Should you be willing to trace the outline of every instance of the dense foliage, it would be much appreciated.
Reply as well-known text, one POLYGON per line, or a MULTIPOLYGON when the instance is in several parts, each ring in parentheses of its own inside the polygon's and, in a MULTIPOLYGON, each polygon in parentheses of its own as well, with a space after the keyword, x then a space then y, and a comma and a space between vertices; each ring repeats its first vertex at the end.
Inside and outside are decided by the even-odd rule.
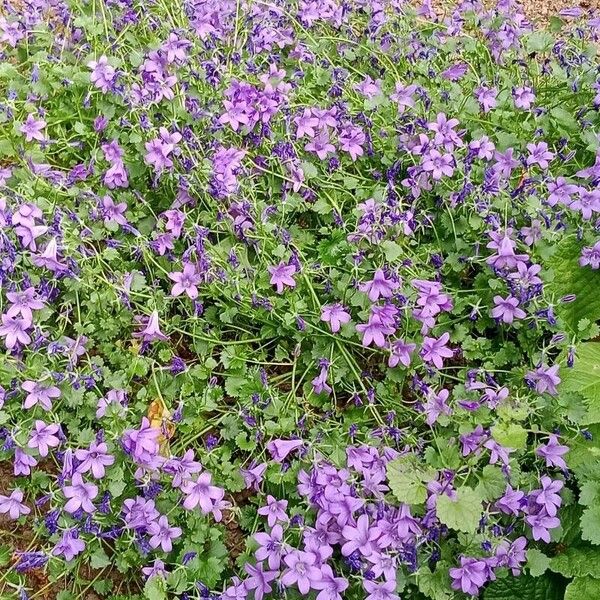
POLYGON ((0 344, 0 593, 6 598, 134 598, 448 600, 477 596, 489 600, 586 600, 600 597, 600 146, 600 71, 596 57, 600 19, 568 10, 545 30, 535 30, 510 0, 488 11, 477 0, 467 0, 441 20, 427 3, 417 9, 402 0, 180 0, 4 0, 0 16, 0 344))

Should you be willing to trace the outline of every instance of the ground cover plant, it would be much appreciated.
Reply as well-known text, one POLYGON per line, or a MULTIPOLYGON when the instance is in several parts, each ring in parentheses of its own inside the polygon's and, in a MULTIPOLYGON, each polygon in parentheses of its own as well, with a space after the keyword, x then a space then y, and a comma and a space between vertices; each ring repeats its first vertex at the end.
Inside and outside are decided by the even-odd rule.
POLYGON ((416 7, 399 0, 335 0, 265 1, 4 0, 0 14, 0 502, 0 594, 1 598, 242 599, 491 600, 586 600, 600 597, 600 140, 599 18, 572 9, 551 20, 547 29, 534 29, 510 0, 488 8, 466 0, 440 20, 428 3, 416 7))

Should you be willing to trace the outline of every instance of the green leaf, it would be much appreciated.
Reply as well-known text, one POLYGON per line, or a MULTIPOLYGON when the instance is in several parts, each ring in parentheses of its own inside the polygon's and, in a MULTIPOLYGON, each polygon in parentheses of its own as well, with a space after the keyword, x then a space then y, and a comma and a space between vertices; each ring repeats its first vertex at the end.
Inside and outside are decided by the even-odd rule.
POLYGON ((595 579, 591 577, 577 577, 567 587, 565 593, 564 600, 594 600, 600 597, 600 579, 595 579))
POLYGON ((551 559, 549 567, 551 571, 558 573, 566 577, 592 576, 600 578, 600 552, 588 546, 582 546, 580 547, 570 547, 563 553, 556 556, 551 559))
POLYGON ((425 467, 420 463, 418 458, 412 454, 408 454, 399 457, 388 463, 387 468, 388 483, 391 491, 398 501, 409 504, 421 504, 426 500, 427 496, 426 484, 434 478, 436 474, 435 470, 425 467))
POLYGON ((591 342, 579 344, 576 350, 576 359, 573 368, 569 369, 565 369, 561 372, 562 380, 560 387, 560 392, 577 392, 583 396, 586 400, 590 410, 600 410, 600 344, 591 342))
POLYGON ((104 551, 100 546, 90 557, 90 564, 92 568, 97 569, 101 569, 106 567, 111 564, 111 561, 104 551))
POLYGON ((554 276, 552 281, 547 284, 548 291, 554 293, 557 299, 568 294, 573 294, 577 297, 573 302, 556 304, 556 313, 564 320, 571 332, 577 333, 577 327, 580 320, 586 318, 593 322, 600 319, 600 295, 597 291, 600 287, 600 271, 581 267, 578 262, 583 244, 572 238, 568 238, 559 243, 557 250, 548 261, 548 266, 552 271, 554 276))
POLYGON ((440 521, 452 529, 469 533, 474 533, 479 525, 482 513, 481 497, 474 489, 467 487, 463 487, 457 490, 457 498, 454 500, 445 495, 439 496, 437 500, 437 515, 440 521))
POLYGON ((167 600, 167 597, 164 578, 161 576, 154 576, 147 580, 144 586, 144 595, 147 600, 167 600))
POLYGON ((450 580, 448 572, 447 565, 438 564, 434 573, 426 565, 420 568, 417 575, 417 584, 419 591, 427 597, 433 600, 452 600, 453 594, 450 590, 450 580))
POLYGON ((536 548, 530 548, 527 552, 527 565, 530 575, 534 577, 538 577, 545 573, 550 564, 550 558, 536 548))
POLYGON ((581 532, 582 539, 589 541, 596 545, 600 545, 600 505, 596 505, 583 511, 581 518, 581 532))
POLYGON ((579 504, 585 506, 592 506, 597 502, 600 495, 600 482, 594 481, 587 481, 582 484, 580 488, 579 499, 579 504))
POLYGON ((504 447, 517 450, 525 448, 527 443, 527 431, 520 425, 516 423, 502 423, 501 423, 492 427, 491 430, 492 436, 494 440, 504 447))
POLYGON ((552 578, 540 577, 535 578, 528 575, 523 574, 518 577, 507 577, 491 582, 484 592, 483 599, 486 600, 562 600, 563 596, 563 586, 552 578))
POLYGON ((549 50, 554 45, 554 37, 548 32, 544 30, 539 30, 527 36, 525 42, 525 46, 528 53, 537 52, 541 52, 549 50))
POLYGON ((397 260, 404 252, 402 247, 398 244, 390 240, 386 240, 381 243, 381 247, 383 248, 386 259, 389 262, 393 262, 397 260))
POLYGON ((9 564, 11 557, 12 553, 10 548, 7 546, 0 546, 0 566, 4 566, 8 564, 9 564))
POLYGON ((486 465, 483 469, 480 477, 479 482, 475 488, 478 494, 483 500, 490 501, 494 500, 502 496, 506 488, 506 481, 501 469, 493 465, 486 465))

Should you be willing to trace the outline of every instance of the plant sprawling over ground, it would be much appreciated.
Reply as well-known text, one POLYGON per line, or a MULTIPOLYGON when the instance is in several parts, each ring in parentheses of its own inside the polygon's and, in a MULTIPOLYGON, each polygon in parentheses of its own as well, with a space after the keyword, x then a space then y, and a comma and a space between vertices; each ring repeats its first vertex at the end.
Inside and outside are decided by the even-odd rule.
POLYGON ((600 76, 596 53, 600 20, 570 9, 544 30, 535 30, 510 0, 490 10, 470 0, 440 21, 427 3, 417 9, 400 0, 88 0, 4 0, 0 16, 0 495, 0 593, 9 598, 221 599, 444 600, 478 597, 488 600, 586 600, 600 597, 600 76))

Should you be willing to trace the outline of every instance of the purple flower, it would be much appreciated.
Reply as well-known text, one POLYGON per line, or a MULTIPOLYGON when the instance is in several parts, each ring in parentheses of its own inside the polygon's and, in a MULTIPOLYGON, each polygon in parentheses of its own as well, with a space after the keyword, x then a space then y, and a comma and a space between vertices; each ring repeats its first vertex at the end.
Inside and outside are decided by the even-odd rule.
POLYGON ((590 220, 594 213, 600 212, 600 191, 594 190, 589 191, 582 187, 579 187, 577 191, 578 197, 571 202, 569 207, 573 210, 581 212, 582 218, 585 220, 590 220))
POLYGON ((56 556, 63 556, 65 560, 69 561, 85 550, 85 542, 79 538, 78 530, 74 528, 64 531, 62 537, 53 549, 52 554, 56 556))
POLYGON ((246 488, 250 488, 256 490, 254 491, 259 491, 259 486, 263 479, 263 475, 267 468, 267 463, 263 463, 259 464, 252 464, 248 469, 240 468, 240 472, 245 481, 246 488))
POLYGON ((535 95, 530 87, 524 86, 514 88, 513 92, 513 96, 516 107, 525 109, 529 109, 535 100, 535 95))
POLYGON ((46 122, 42 119, 36 120, 32 114, 29 114, 24 124, 20 127, 19 131, 24 134, 27 142, 30 142, 34 140, 42 141, 46 140, 41 131, 46 127, 46 122))
POLYGON ((156 173, 159 173, 165 169, 173 167, 173 162, 170 157, 171 153, 176 149, 176 145, 183 138, 178 132, 171 134, 164 126, 159 129, 160 136, 145 143, 146 153, 144 160, 148 165, 153 166, 156 173))
POLYGON ((106 195, 102 198, 101 206, 105 225, 113 223, 120 225, 127 225, 127 220, 123 215, 127 209, 127 205, 124 201, 117 204, 116 205, 110 196, 106 195))
POLYGON ((395 328, 388 323, 384 323, 379 316, 371 315, 368 322, 365 324, 356 324, 356 331, 362 334, 362 345, 367 347, 372 343, 381 348, 385 347, 387 344, 386 340, 384 336, 392 334, 395 332, 395 328))
POLYGON ((16 317, 20 315, 28 322, 32 322, 33 318, 32 310, 40 310, 44 308, 45 304, 43 301, 36 297, 36 291, 34 287, 29 287, 23 291, 7 292, 6 295, 7 299, 11 304, 6 312, 7 317, 16 317))
POLYGON ((159 559, 155 559, 151 566, 145 567, 142 568, 142 572, 148 580, 154 577, 166 577, 168 574, 163 561, 159 559))
POLYGON ((336 577, 331 567, 327 564, 320 567, 321 575, 320 580, 312 582, 312 588, 321 591, 316 595, 316 600, 342 600, 342 593, 348 588, 349 584, 347 580, 343 577, 336 577))
POLYGON ((77 472, 84 473, 91 471, 94 478, 101 479, 105 474, 105 467, 114 464, 115 460, 114 456, 108 454, 108 447, 106 443, 102 443, 92 442, 88 449, 79 449, 75 451, 75 456, 80 462, 77 468, 77 472))
POLYGON ((168 274, 169 278, 176 283, 171 290, 171 296, 178 296, 185 292, 191 300, 198 297, 198 290, 196 286, 201 282, 202 276, 196 272, 195 266, 190 263, 185 264, 182 272, 172 272, 168 274))
POLYGON ((551 367, 543 366, 543 365, 527 373, 526 378, 535 383, 535 390, 541 394, 546 392, 551 395, 555 395, 558 393, 556 387, 561 381, 558 373, 560 366, 557 364, 551 367))
POLYGON ((438 150, 432 149, 428 153, 424 158, 423 165, 423 170, 431 173, 432 178, 437 181, 441 179, 444 175, 449 177, 453 175, 454 171, 454 159, 451 154, 447 153, 442 155, 438 150))
POLYGON ((521 510, 522 506, 522 502, 525 497, 525 493, 519 490, 515 490, 509 485, 507 485, 504 495, 496 501, 495 506, 506 514, 517 516, 521 510))
POLYGON ((380 297, 385 298, 391 298, 395 290, 399 287, 399 283, 391 279, 386 279, 385 275, 382 269, 377 269, 371 281, 360 284, 359 287, 360 291, 367 293, 368 297, 372 302, 376 302, 380 297))
POLYGON ((186 496, 183 502, 183 506, 188 510, 192 510, 198 506, 204 514, 208 514, 213 510, 216 503, 224 498, 224 490, 218 487, 211 485, 211 474, 205 471, 198 476, 196 481, 189 480, 182 483, 181 489, 186 496))
POLYGON ((0 513, 8 514, 11 519, 15 520, 19 518, 20 516, 29 514, 32 511, 22 502, 23 498, 23 492, 18 487, 11 492, 10 496, 5 496, 0 494, 0 513))
POLYGON ((154 500, 150 499, 146 499, 138 496, 134 499, 128 498, 123 503, 123 519, 128 528, 136 530, 146 530, 153 521, 157 520, 160 515, 155 506, 154 500))
POLYGON ((1 317, 2 324, 0 327, 0 336, 5 337, 5 345, 8 350, 12 350, 18 344, 27 345, 31 343, 31 338, 27 332, 27 330, 31 328, 32 322, 24 318, 16 318, 3 314, 1 317))
POLYGON ((405 85, 400 82, 396 82, 395 87, 395 92, 390 95, 390 99, 397 103, 398 109, 398 114, 402 114, 406 108, 412 108, 415 106, 414 95, 417 90, 417 86, 413 84, 405 85))
POLYGON ((133 336, 142 338, 146 342, 150 342, 156 340, 161 340, 166 341, 169 339, 161 332, 160 328, 158 311, 155 309, 147 319, 145 327, 139 332, 134 333, 133 336))
POLYGON ((485 114, 489 112, 489 111, 497 106, 497 101, 496 99, 499 91, 495 88, 489 88, 485 86, 481 86, 475 90, 475 95, 485 114))
POLYGON ((368 515, 362 514, 356 521, 356 525, 345 525, 342 531, 342 537, 346 540, 342 547, 342 555, 349 556, 354 552, 358 550, 363 556, 368 556, 376 549, 374 543, 378 538, 380 534, 376 527, 371 527, 368 515))
POLYGON ((289 518, 286 512, 285 513, 288 504, 288 500, 278 500, 271 495, 267 495, 267 505, 260 508, 259 507, 258 514, 267 517, 268 526, 273 527, 278 521, 285 522, 289 521, 289 518))
POLYGON ((365 142, 366 138, 364 133, 361 128, 352 125, 348 125, 342 129, 338 139, 340 143, 340 148, 349 153, 353 161, 364 154, 362 146, 365 142))
POLYGON ((266 447, 274 461, 282 463, 288 455, 293 451, 301 447, 303 444, 302 440, 290 440, 276 439, 269 442, 266 447))
POLYGON ((113 405, 118 406, 121 412, 123 412, 124 405, 126 401, 126 395, 124 390, 117 389, 108 391, 106 396, 99 399, 97 404, 96 417, 98 419, 104 417, 109 406, 113 405))
POLYGON ((410 365, 411 359, 411 355, 416 348, 416 344, 412 343, 407 343, 402 340, 397 340, 391 343, 391 353, 388 362, 388 366, 392 368, 396 367, 400 363, 408 368, 410 365))
POLYGON ((547 543, 551 543, 551 539, 549 530, 557 528, 560 524, 560 520, 555 516, 551 516, 543 511, 533 515, 527 516, 525 520, 532 530, 532 536, 535 541, 541 540, 547 543))
POLYGON ((424 407, 424 410, 427 416, 426 423, 431 426, 436 422, 441 414, 451 415, 451 410, 447 403, 449 395, 449 390, 443 389, 437 393, 429 392, 427 401, 424 407))
POLYGON ((108 59, 104 54, 96 61, 91 61, 87 63, 88 68, 92 69, 90 79, 93 84, 104 93, 107 93, 113 86, 116 75, 116 70, 108 63, 108 59))
POLYGON ((278 577, 279 572, 274 570, 270 571, 264 571, 263 563, 262 562, 254 566, 247 563, 244 568, 249 577, 244 582, 245 588, 249 591, 254 590, 254 600, 262 600, 264 596, 272 591, 272 586, 269 584, 278 577))
POLYGON ((98 495, 98 489, 96 485, 84 482, 81 474, 77 472, 73 475, 72 481, 72 485, 63 487, 63 494, 68 500, 65 506, 65 510, 72 514, 81 508, 83 511, 91 514, 95 511, 95 507, 91 501, 98 495))
POLYGON ((28 476, 31 472, 31 467, 37 466, 37 460, 33 457, 24 452, 21 448, 17 447, 15 450, 15 455, 13 469, 14 475, 17 476, 21 475, 28 476))
POLYGON ((491 313, 493 317, 502 321, 507 324, 511 324, 515 318, 518 319, 526 318, 526 314, 522 309, 518 308, 519 304, 518 299, 510 295, 505 298, 503 298, 497 294, 494 298, 495 309, 494 307, 491 313))
POLYGON ((301 594, 306 595, 313 586, 314 582, 321 581, 321 572, 320 568, 316 566, 316 557, 313 553, 297 550, 293 550, 284 557, 284 562, 288 567, 283 573, 281 579, 281 583, 286 586, 291 586, 296 584, 301 594))
POLYGON ((328 322, 332 333, 337 333, 340 329, 342 324, 346 324, 350 321, 351 317, 343 305, 339 303, 328 305, 324 305, 321 310, 321 321, 328 322))
POLYGON ((45 411, 52 411, 52 398, 58 398, 61 394, 60 389, 54 386, 50 386, 46 387, 30 380, 27 380, 22 383, 21 388, 28 392, 22 408, 29 409, 36 405, 40 405, 45 411))
POLYGON ((270 569, 279 569, 282 555, 284 551, 283 536, 283 528, 277 523, 272 529, 270 533, 259 532, 254 535, 254 539, 258 542, 259 546, 255 553, 256 559, 259 561, 267 560, 270 569))
POLYGON ((317 136, 315 137, 304 146, 305 150, 315 153, 320 160, 325 160, 329 154, 335 152, 335 146, 331 142, 327 132, 322 132, 317 136))
POLYGON ((446 332, 439 338, 424 337, 420 353, 421 356, 425 362, 432 362, 439 369, 443 368, 443 358, 449 358, 453 356, 453 351, 449 348, 446 345, 449 340, 449 333, 446 332))
POLYGON ((558 441, 558 436, 554 434, 550 434, 548 443, 540 446, 535 450, 536 455, 543 457, 546 461, 546 466, 553 466, 561 469, 566 470, 567 466, 562 456, 568 452, 569 448, 566 446, 560 445, 558 441))
POLYGON ((553 160, 555 154, 548 150, 548 145, 544 142, 537 143, 531 143, 527 144, 527 149, 529 152, 526 162, 528 166, 536 164, 540 166, 543 169, 547 169, 549 165, 549 161, 553 160))
POLYGON ((311 383, 313 390, 315 394, 320 394, 324 392, 327 394, 331 394, 333 388, 327 383, 328 371, 328 364, 322 366, 319 375, 313 379, 311 383))
POLYGON ((267 269, 271 276, 270 281, 272 285, 276 286, 276 290, 279 294, 283 293, 285 285, 292 288, 296 287, 296 283, 292 276, 296 273, 296 266, 293 264, 288 265, 281 261, 278 265, 268 267, 267 269))
POLYGON ((387 581, 380 583, 374 581, 364 580, 362 585, 368 594, 365 600, 401 600, 395 593, 396 587, 396 581, 387 581))
POLYGON ((462 590, 465 594, 478 595, 480 588, 487 582, 489 571, 487 564, 482 560, 469 557, 461 556, 461 566, 449 569, 450 576, 453 580, 451 585, 454 590, 462 590))
POLYGON ((37 449, 39 453, 42 457, 47 457, 50 447, 56 447, 60 444, 60 440, 56 434, 59 432, 59 424, 47 424, 41 420, 36 420, 34 424, 34 428, 30 435, 28 442, 28 448, 37 449))
POLYGON ((158 521, 152 521, 148 527, 148 534, 151 536, 149 542, 150 546, 153 548, 161 547, 163 551, 168 552, 172 551, 172 540, 179 538, 183 531, 178 527, 170 527, 167 516, 163 515, 159 517, 158 521))
POLYGON ((582 249, 581 256, 579 260, 580 266, 589 266, 595 270, 600 269, 600 240, 592 247, 585 247, 582 249))
POLYGON ((531 497, 535 499, 535 503, 541 507, 550 517, 554 517, 557 513, 558 507, 560 507, 562 500, 558 492, 563 488, 564 484, 561 480, 551 480, 551 478, 547 476, 542 476, 540 480, 542 486, 541 490, 536 491, 531 497))
POLYGON ((563 177, 557 177, 555 181, 550 181, 548 184, 548 189, 549 195, 547 201, 550 206, 554 206, 559 203, 565 206, 569 205, 571 201, 571 196, 577 192, 578 186, 571 184, 563 177))
POLYGON ((505 540, 500 543, 496 549, 495 554, 499 566, 510 568, 514 576, 518 576, 521 572, 521 565, 526 562, 527 558, 525 549, 527 545, 527 539, 522 536, 510 543, 509 541, 505 540))

